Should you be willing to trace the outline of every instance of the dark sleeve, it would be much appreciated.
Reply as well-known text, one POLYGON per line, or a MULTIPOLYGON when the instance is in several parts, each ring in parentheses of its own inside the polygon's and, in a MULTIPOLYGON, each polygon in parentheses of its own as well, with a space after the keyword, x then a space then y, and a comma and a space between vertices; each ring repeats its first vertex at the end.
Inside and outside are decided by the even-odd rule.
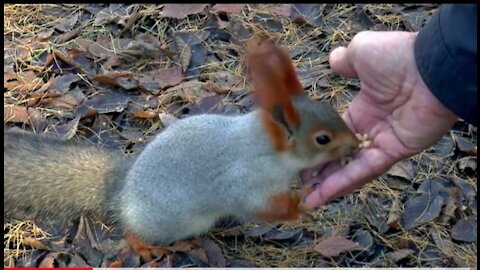
POLYGON ((478 119, 477 108, 477 12, 477 4, 445 4, 440 7, 427 24, 419 31, 414 49, 417 66, 424 81, 433 94, 447 107, 459 117, 473 125, 477 126, 478 119))

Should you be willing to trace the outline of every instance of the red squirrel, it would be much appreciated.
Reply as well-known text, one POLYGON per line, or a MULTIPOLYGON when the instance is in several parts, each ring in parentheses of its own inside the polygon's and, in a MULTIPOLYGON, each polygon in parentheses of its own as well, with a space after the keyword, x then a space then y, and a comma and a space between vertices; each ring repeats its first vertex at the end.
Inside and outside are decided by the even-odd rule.
POLYGON ((79 142, 63 141, 26 134, 6 132, 4 140, 4 217, 49 219, 61 222, 77 218, 83 213, 92 213, 110 220, 122 228, 133 250, 148 261, 152 255, 164 253, 164 247, 174 242, 206 233, 220 218, 231 215, 266 221, 286 221, 298 219, 303 210, 302 199, 313 189, 309 185, 296 192, 291 192, 291 186, 301 170, 351 155, 358 147, 359 141, 335 110, 327 104, 309 99, 305 94, 286 51, 270 39, 256 36, 248 43, 246 57, 251 84, 255 91, 255 99, 259 108, 247 114, 231 116, 209 114, 193 116, 176 121, 161 132, 137 156, 129 158, 118 152, 79 142))

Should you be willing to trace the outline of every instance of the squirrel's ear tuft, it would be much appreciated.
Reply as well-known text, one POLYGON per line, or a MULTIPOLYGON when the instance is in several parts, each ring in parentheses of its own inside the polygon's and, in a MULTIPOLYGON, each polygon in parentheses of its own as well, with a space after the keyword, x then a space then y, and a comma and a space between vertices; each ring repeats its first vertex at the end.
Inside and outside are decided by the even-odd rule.
POLYGON ((283 150, 287 143, 287 139, 281 126, 289 131, 299 128, 300 123, 300 119, 297 111, 290 98, 291 95, 301 95, 303 92, 303 87, 299 81, 292 63, 286 50, 276 44, 272 39, 262 35, 256 35, 249 40, 247 46, 246 57, 246 61, 250 77, 250 81, 255 91, 255 100, 259 107, 263 109, 265 114, 262 118, 268 134, 276 146, 278 150, 283 150))

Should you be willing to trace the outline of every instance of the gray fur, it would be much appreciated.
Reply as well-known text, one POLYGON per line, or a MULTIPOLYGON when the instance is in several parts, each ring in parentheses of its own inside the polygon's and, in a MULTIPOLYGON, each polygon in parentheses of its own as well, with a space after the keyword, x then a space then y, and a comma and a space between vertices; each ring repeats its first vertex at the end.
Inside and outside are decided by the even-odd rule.
POLYGON ((280 154, 274 150, 263 128, 258 111, 239 116, 201 115, 178 120, 154 138, 136 159, 126 159, 116 153, 85 144, 78 144, 34 138, 34 136, 5 136, 4 146, 5 206, 4 215, 18 213, 26 208, 38 216, 48 216, 62 219, 73 218, 83 212, 92 212, 109 217, 126 229, 135 233, 152 244, 166 244, 207 232, 217 220, 224 216, 251 217, 265 208, 267 201, 272 195, 288 190, 300 170, 314 162, 331 160, 331 156, 323 149, 311 149, 304 140, 313 123, 325 125, 330 129, 344 132, 346 127, 336 112, 328 106, 301 97, 293 100, 301 116, 301 125, 294 135, 296 141, 294 154, 288 153, 280 154))

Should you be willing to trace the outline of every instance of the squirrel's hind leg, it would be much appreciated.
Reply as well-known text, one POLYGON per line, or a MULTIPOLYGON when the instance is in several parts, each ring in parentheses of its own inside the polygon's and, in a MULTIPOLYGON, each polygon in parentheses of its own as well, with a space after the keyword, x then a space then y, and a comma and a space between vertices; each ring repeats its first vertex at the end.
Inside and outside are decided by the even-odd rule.
POLYGON ((159 246, 153 246, 147 243, 141 239, 136 234, 131 232, 127 232, 126 235, 126 239, 129 245, 135 253, 139 255, 145 262, 149 262, 150 261, 155 257, 160 257, 164 255, 168 255, 172 252, 167 249, 163 247, 159 246))

